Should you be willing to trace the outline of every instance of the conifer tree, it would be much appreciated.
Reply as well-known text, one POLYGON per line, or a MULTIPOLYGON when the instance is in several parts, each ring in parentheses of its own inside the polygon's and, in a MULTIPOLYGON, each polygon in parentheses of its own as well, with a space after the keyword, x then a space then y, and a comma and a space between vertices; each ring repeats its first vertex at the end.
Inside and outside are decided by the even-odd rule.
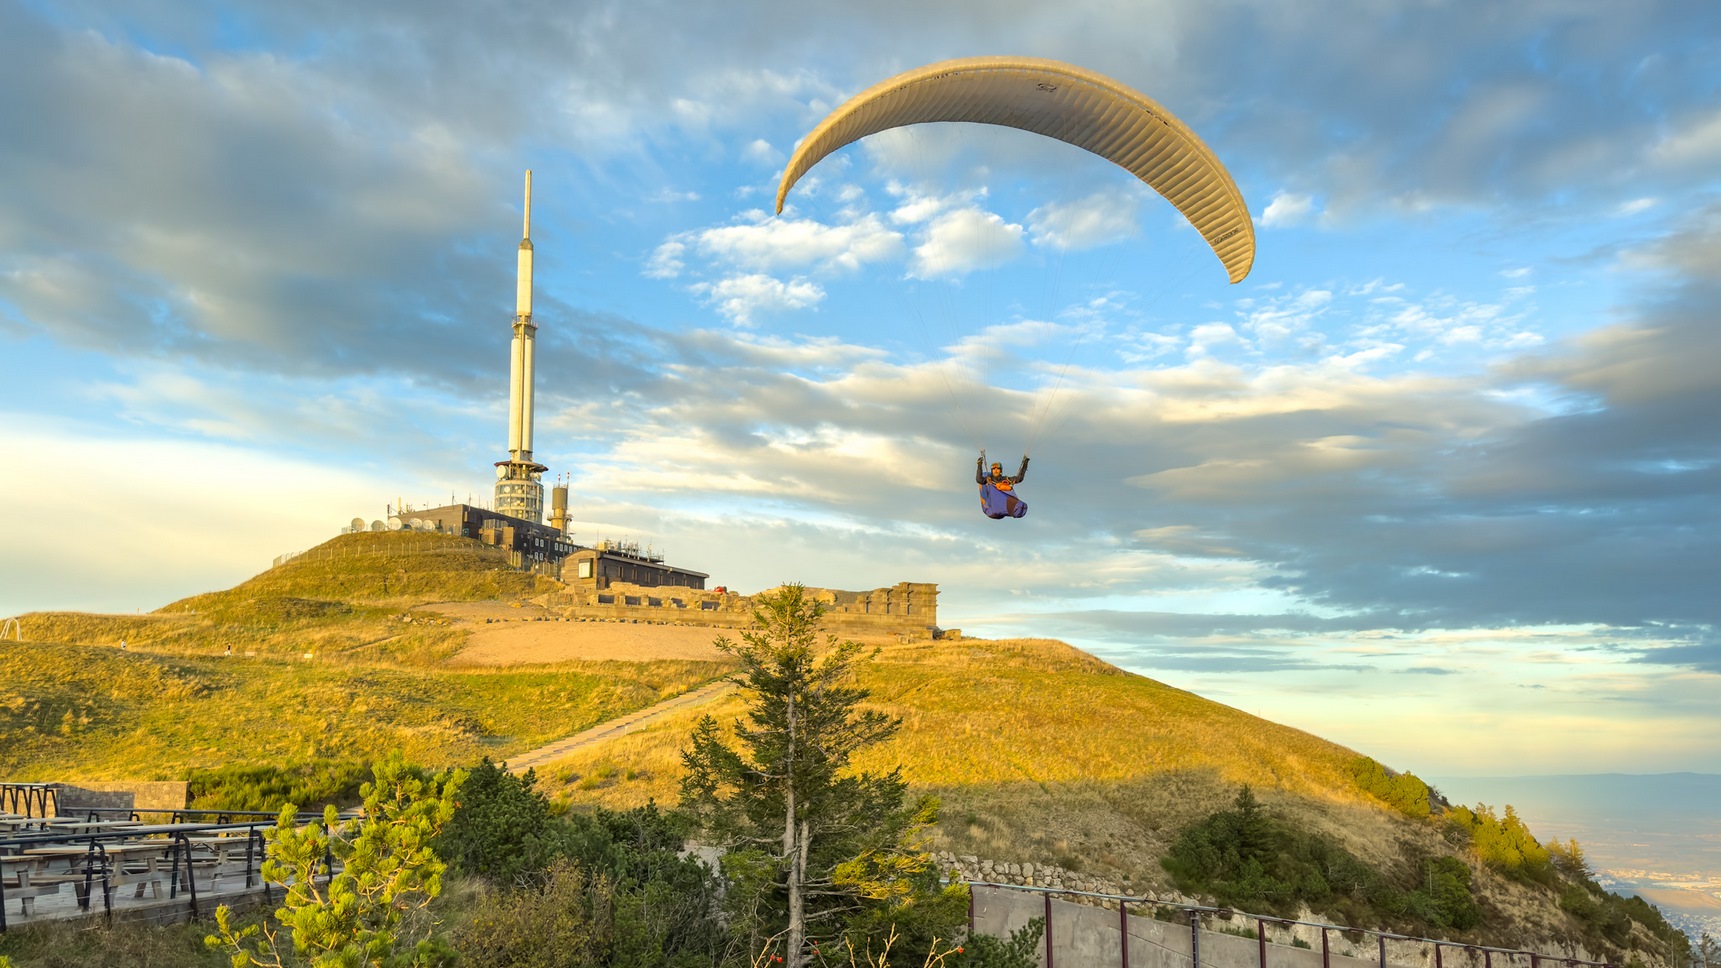
POLYGON ((737 679, 751 706, 746 721, 736 723, 733 746, 712 716, 699 722, 683 755, 682 801, 712 840, 725 849, 732 926, 745 933, 754 954, 780 944, 785 968, 799 968, 820 939, 830 942, 843 933, 845 923, 867 905, 895 905, 937 892, 936 873, 919 837, 936 818, 936 799, 905 805, 905 785, 898 768, 880 776, 850 770, 853 755, 892 736, 901 721, 859 706, 868 694, 853 684, 854 667, 864 658, 862 645, 828 636, 819 644, 818 624, 824 608, 798 584, 756 597, 753 623, 737 643, 721 637, 716 646, 740 661, 737 679))
MULTIPOLYGON (((270 846, 260 872, 265 880, 283 885, 286 893, 274 918, 289 931, 291 952, 313 968, 427 968, 454 964, 455 954, 423 924, 414 929, 407 920, 440 894, 445 866, 431 844, 455 811, 456 792, 466 776, 465 770, 427 778, 395 756, 377 765, 374 782, 363 785, 363 816, 343 819, 331 804, 321 824, 298 824, 293 804, 284 807, 276 827, 264 832, 270 846), (328 870, 329 859, 339 861, 339 871, 328 870)), ((217 933, 206 938, 208 946, 226 951, 234 968, 279 968, 292 962, 274 931, 255 924, 238 929, 224 904, 216 910, 217 933)))

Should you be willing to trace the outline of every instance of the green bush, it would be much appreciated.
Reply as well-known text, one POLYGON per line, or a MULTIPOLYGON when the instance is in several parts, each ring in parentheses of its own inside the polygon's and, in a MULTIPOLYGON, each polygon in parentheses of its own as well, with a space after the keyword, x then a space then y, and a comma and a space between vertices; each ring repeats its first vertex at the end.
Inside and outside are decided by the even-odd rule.
POLYGON ((1392 923, 1408 928, 1438 927, 1462 930, 1479 924, 1481 914, 1471 892, 1469 868, 1454 857, 1437 857, 1409 865, 1421 874, 1421 883, 1399 883, 1318 834, 1301 830, 1267 814, 1246 785, 1240 790, 1230 810, 1219 811, 1183 830, 1162 863, 1182 891, 1210 896, 1220 905, 1288 917, 1304 904, 1342 923, 1392 923))
POLYGON ((1477 804, 1474 809, 1456 805, 1447 812, 1447 824, 1467 836, 1478 857, 1491 868, 1519 880, 1552 886, 1556 880, 1552 854, 1537 841, 1510 805, 1505 806, 1504 816, 1496 816, 1492 808, 1485 804, 1477 804))
POLYGON ((451 941, 467 963, 502 968, 579 968, 609 964, 608 956, 615 946, 615 928, 612 916, 614 886, 606 877, 591 878, 577 863, 565 858, 553 862, 537 887, 502 890, 486 897, 470 921, 457 930, 451 941))
POLYGON ((1472 876, 1470 869, 1456 857, 1436 857, 1428 860, 1425 865, 1426 886, 1423 894, 1427 897, 1426 919, 1435 926, 1464 930, 1477 926, 1481 921, 1481 913, 1471 892, 1472 876))
POLYGON ((369 760, 316 759, 279 765, 231 765, 210 769, 195 769, 189 772, 189 806, 199 809, 279 811, 285 804, 294 804, 300 811, 317 810, 325 805, 350 806, 360 801, 360 787, 373 778, 369 760))
POLYGON ((712 965, 721 959, 726 936, 715 917, 719 893, 712 871, 693 857, 683 857, 687 819, 650 805, 627 811, 555 816, 546 797, 535 789, 535 774, 516 776, 486 760, 470 771, 453 819, 438 838, 438 850, 459 870, 483 877, 501 889, 485 901, 472 922, 456 933, 455 943, 471 963, 520 966, 601 964, 613 968, 712 965))
POLYGON ((971 933, 963 944, 961 954, 946 963, 959 968, 1037 968, 1044 929, 1044 918, 1034 918, 1005 940, 986 935, 971 933))
POLYGON ((470 769, 468 779, 459 791, 458 805, 452 820, 442 831, 436 845, 437 852, 456 870, 486 878, 497 885, 510 886, 524 876, 541 874, 562 851, 560 832, 546 796, 534 789, 536 777, 532 770, 522 776, 512 774, 486 758, 479 765, 470 769))
POLYGON ((1430 787, 1412 773, 1394 773, 1371 758, 1364 756, 1352 761, 1346 768, 1357 787, 1398 811, 1414 818, 1426 818, 1431 812, 1433 795, 1430 787))

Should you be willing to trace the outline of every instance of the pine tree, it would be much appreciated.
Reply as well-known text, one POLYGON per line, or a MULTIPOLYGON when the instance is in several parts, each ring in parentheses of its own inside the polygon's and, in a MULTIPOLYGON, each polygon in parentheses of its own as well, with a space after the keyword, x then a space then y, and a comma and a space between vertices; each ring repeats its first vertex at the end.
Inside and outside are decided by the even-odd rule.
POLYGON ((862 908, 893 905, 937 891, 936 876, 920 838, 937 816, 935 799, 904 806, 906 787, 898 768, 882 775, 850 771, 852 755, 893 736, 901 721, 859 706, 868 693, 852 684, 854 668, 865 656, 861 645, 828 635, 820 648, 818 626, 824 608, 796 584, 756 597, 753 623, 737 643, 722 637, 716 645, 739 661, 738 680, 751 705, 745 722, 736 722, 734 746, 709 715, 698 724, 683 755, 682 805, 697 818, 709 838, 725 849, 732 926, 745 933, 755 954, 780 944, 786 968, 801 968, 814 944, 835 940, 862 908))
POLYGON ((226 950, 234 967, 282 968, 285 963, 307 963, 314 968, 429 968, 454 964, 455 956, 442 940, 433 936, 427 923, 409 923, 409 918, 440 894, 445 866, 430 844, 455 811, 456 795, 466 771, 427 777, 394 755, 376 766, 375 782, 363 785, 363 816, 343 819, 333 805, 327 806, 323 822, 299 825, 293 805, 284 806, 276 827, 265 832, 269 850, 260 871, 266 881, 283 885, 286 894, 274 917, 288 932, 296 962, 285 954, 286 946, 273 930, 254 924, 239 929, 225 904, 216 909, 217 933, 205 938, 208 947, 226 950), (331 873, 326 865, 329 858, 339 861, 340 871, 331 873))

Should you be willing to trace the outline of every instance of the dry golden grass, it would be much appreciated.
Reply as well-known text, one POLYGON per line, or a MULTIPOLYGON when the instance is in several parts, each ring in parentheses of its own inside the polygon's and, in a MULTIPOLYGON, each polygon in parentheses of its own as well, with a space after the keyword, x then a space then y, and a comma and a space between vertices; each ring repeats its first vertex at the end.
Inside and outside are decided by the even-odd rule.
MULTIPOLYGON (((970 640, 890 645, 862 667, 859 683, 871 692, 870 705, 904 721, 897 737, 864 755, 856 765, 878 772, 900 764, 914 791, 937 794, 945 804, 935 846, 1002 860, 1033 860, 1130 877, 1139 884, 1164 886, 1157 860, 1181 827, 1227 803, 1241 783, 1250 783, 1272 808, 1342 840, 1367 856, 1397 856, 1400 839, 1425 835, 1366 801, 1343 772, 1354 751, 1122 670, 1059 642, 1044 640, 970 640)), ((579 751, 538 771, 545 790, 570 802, 622 807, 676 801, 681 768, 679 753, 698 718, 709 713, 727 726, 745 713, 743 697, 734 694, 696 709, 680 711, 623 737, 579 751)))
POLYGON ((33 641, 115 646, 124 640, 128 648, 187 656, 256 653, 283 656, 310 653, 318 656, 426 665, 441 663, 464 648, 470 632, 422 607, 426 603, 518 599, 561 587, 551 580, 512 570, 502 552, 461 538, 435 533, 384 532, 344 534, 231 589, 194 596, 171 604, 150 615, 99 615, 83 613, 29 613, 19 617, 24 637, 33 641), (410 611, 413 622, 400 621, 410 611))
POLYGON ((270 658, 197 658, 50 643, 25 643, 0 650, 0 776, 10 779, 166 779, 183 777, 189 768, 321 758, 375 758, 398 748, 414 761, 432 766, 465 764, 529 749, 698 687, 727 668, 706 662, 570 663, 521 669, 428 670, 387 664, 307 662, 270 658))

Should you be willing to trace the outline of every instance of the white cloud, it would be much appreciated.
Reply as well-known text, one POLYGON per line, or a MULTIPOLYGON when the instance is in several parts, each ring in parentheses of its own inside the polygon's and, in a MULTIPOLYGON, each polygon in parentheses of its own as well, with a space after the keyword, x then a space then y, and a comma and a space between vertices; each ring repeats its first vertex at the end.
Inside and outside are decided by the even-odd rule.
POLYGON ((768 275, 755 273, 724 278, 714 284, 698 284, 693 290, 699 293, 723 315, 739 325, 748 326, 755 324, 758 314, 802 309, 815 305, 824 299, 825 291, 816 283, 799 278, 786 282, 768 275))
POLYGON ((917 278, 931 278, 942 275, 962 274, 976 270, 996 267, 1016 257, 1022 251, 1024 230, 1021 225, 1008 222, 997 214, 970 207, 941 214, 928 225, 921 244, 915 247, 911 274, 917 278))
POLYGON ((1233 348, 1247 350, 1251 348, 1249 343, 1245 340, 1229 324, 1214 322, 1197 325, 1191 332, 1186 354, 1190 358, 1208 357, 1217 355, 1233 348))
POLYGON ((770 218, 754 212, 751 222, 696 231, 689 238, 702 254, 716 261, 763 273, 787 267, 816 267, 823 270, 856 271, 866 264, 894 259, 902 253, 902 235, 886 227, 876 214, 869 214, 846 224, 828 225, 814 220, 785 217, 770 218))
POLYGON ((1694 119, 1683 127, 1666 135, 1653 149, 1653 157, 1660 163, 1675 167, 1721 166, 1721 110, 1714 110, 1707 116, 1694 119))
POLYGON ((654 278, 674 278, 680 275, 686 266, 683 260, 687 247, 682 241, 670 240, 659 245, 648 262, 645 275, 654 278))
POLYGON ((1615 210, 1615 215, 1619 217, 1626 217, 1641 213, 1659 204, 1659 199, 1652 197, 1641 197, 1620 204, 1615 210))
POLYGON ((1311 195, 1281 192, 1275 194, 1260 216, 1260 224, 1267 228, 1285 227, 1299 224, 1307 219, 1314 211, 1314 201, 1311 195))
POLYGON ((1074 202, 1048 204, 1032 211, 1028 217, 1032 244, 1064 250, 1081 250, 1124 240, 1135 236, 1140 231, 1137 219, 1141 199, 1138 194, 1118 192, 1100 192, 1074 202))
POLYGON ((786 155, 764 139, 760 138, 752 141, 742 150, 741 157, 746 161, 773 167, 785 163, 786 155))

